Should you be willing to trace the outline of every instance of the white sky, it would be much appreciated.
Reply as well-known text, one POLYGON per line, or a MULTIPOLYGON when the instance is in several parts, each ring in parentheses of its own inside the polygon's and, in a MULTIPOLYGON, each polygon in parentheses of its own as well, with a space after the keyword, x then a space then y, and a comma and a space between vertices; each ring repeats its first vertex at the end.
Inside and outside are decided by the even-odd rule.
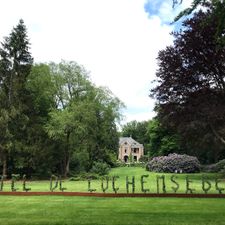
MULTIPOLYGON (((13 26, 17 25, 20 18, 23 19, 28 30, 28 35, 30 39, 32 56, 34 57, 35 62, 47 62, 51 61, 58 62, 62 59, 76 61, 84 66, 90 73, 91 79, 95 84, 109 87, 112 92, 124 102, 127 108, 124 112, 126 118, 123 123, 133 120, 141 121, 151 119, 154 115, 153 109, 154 105, 154 100, 148 97, 151 86, 151 82, 155 77, 155 73, 157 66, 156 58, 159 50, 172 43, 172 38, 169 34, 174 28, 169 24, 178 11, 172 10, 172 0, 148 0, 152 6, 157 5, 157 13, 153 14, 145 12, 144 6, 147 0, 21 0, 0 0, 1 9, 0 20, 0 42, 4 36, 8 36, 13 26)), ((184 8, 190 0, 186 0, 182 6, 184 8)))

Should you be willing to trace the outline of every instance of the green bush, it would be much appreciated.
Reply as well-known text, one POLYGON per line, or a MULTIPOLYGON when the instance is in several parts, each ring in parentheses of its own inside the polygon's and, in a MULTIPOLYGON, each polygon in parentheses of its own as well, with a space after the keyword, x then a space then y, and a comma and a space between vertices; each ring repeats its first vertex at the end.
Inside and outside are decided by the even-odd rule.
POLYGON ((140 157, 139 162, 143 163, 147 163, 149 161, 149 157, 146 155, 144 155, 140 157))
POLYGON ((78 150, 73 153, 71 158, 70 167, 70 176, 72 175, 73 177, 73 173, 79 173, 86 172, 90 170, 90 162, 89 155, 86 149, 85 148, 80 150, 78 150))
POLYGON ((146 167, 146 163, 142 162, 133 162, 126 165, 129 167, 141 167, 145 168, 146 167))
POLYGON ((97 174, 101 176, 107 175, 110 170, 110 166, 108 164, 101 162, 95 162, 94 161, 93 166, 91 170, 92 173, 97 174))
POLYGON ((115 167, 126 167, 128 165, 124 162, 119 160, 117 160, 115 164, 115 167))
POLYGON ((116 167, 117 159, 117 155, 116 153, 109 150, 108 149, 105 153, 104 163, 105 161, 111 168, 116 167))
POLYGON ((224 171, 225 165, 225 159, 221 160, 218 162, 214 164, 206 165, 202 167, 205 172, 209 172, 216 173, 224 171))

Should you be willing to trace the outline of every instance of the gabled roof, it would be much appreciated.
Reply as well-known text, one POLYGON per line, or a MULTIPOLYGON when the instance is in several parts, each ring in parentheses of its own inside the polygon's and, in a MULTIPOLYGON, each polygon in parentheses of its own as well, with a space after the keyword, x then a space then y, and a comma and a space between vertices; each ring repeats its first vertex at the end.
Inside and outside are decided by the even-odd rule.
POLYGON ((142 148, 143 148, 143 145, 134 140, 132 137, 120 137, 119 140, 119 145, 122 145, 127 143, 127 145, 131 146, 133 148, 137 147, 142 148))

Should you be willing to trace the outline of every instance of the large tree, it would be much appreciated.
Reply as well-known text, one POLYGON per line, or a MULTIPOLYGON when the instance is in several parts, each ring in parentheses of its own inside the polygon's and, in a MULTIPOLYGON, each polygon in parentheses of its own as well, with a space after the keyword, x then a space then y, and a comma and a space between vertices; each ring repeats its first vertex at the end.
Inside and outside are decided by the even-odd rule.
POLYGON ((26 135, 23 136, 26 140, 24 147, 26 146, 25 152, 23 154, 19 154, 19 160, 21 169, 19 170, 18 165, 15 171, 29 175, 35 172, 35 174, 41 177, 46 177, 53 172, 57 171, 57 167, 58 161, 61 156, 58 150, 60 145, 55 141, 51 140, 45 130, 45 126, 48 122, 50 117, 49 114, 52 110, 56 108, 56 100, 55 102, 56 91, 51 75, 49 66, 45 64, 34 64, 32 69, 27 79, 26 89, 29 93, 29 98, 27 98, 30 107, 28 111, 29 119, 26 129, 26 135))
POLYGON ((59 64, 51 63, 50 68, 51 73, 56 92, 55 100, 57 107, 49 112, 50 118, 46 126, 46 130, 51 138, 61 143, 60 150, 61 148, 61 173, 66 177, 70 171, 71 163, 75 162, 78 155, 86 158, 86 170, 90 169, 94 161, 101 161, 109 163, 108 154, 109 151, 117 150, 118 140, 116 125, 116 120, 119 119, 120 115, 119 111, 122 103, 108 90, 104 88, 98 88, 89 80, 87 71, 75 62, 69 62, 63 61, 59 64))
POLYGON ((148 129, 148 134, 150 142, 149 146, 150 152, 149 150, 149 155, 150 157, 157 156, 167 155, 171 153, 179 153, 183 152, 184 149, 182 149, 180 143, 181 143, 180 136, 171 129, 167 129, 167 128, 163 126, 157 118, 155 118, 150 121, 149 120, 148 129))
POLYGON ((176 128, 187 138, 190 138, 191 142, 201 142, 201 148, 206 148, 206 141, 202 142, 204 140, 211 140, 211 146, 215 145, 214 152, 214 160, 218 160, 218 157, 224 153, 218 152, 219 148, 221 151, 225 149, 225 69, 225 48, 218 48, 214 36, 217 31, 218 19, 217 15, 214 11, 213 7, 208 7, 206 12, 200 11, 194 15, 192 19, 187 19, 183 24, 184 28, 183 31, 173 33, 175 39, 173 45, 168 47, 164 50, 160 51, 158 56, 159 68, 157 72, 158 83, 157 87, 151 90, 152 94, 158 101, 158 110, 160 120, 166 124, 176 128), (210 18, 209 22, 203 25, 202 22, 208 19, 210 18))
MULTIPOLYGON (((193 0, 191 6, 180 12, 174 20, 175 22, 179 20, 180 18, 191 15, 194 11, 200 9, 198 8, 205 7, 211 5, 211 8, 212 6, 214 10, 214 14, 216 15, 218 21, 216 27, 216 31, 214 35, 214 37, 216 41, 219 46, 224 46, 225 44, 225 1, 223 0, 193 0)), ((178 4, 180 4, 184 1, 182 0, 173 0, 173 7, 174 7, 178 4)), ((211 18, 207 18, 207 20, 203 21, 203 22, 207 24, 208 22, 209 21, 214 19, 213 17, 211 18)))
POLYGON ((22 139, 26 126, 28 119, 26 113, 27 107, 26 102, 27 94, 25 87, 28 74, 29 75, 33 61, 33 60, 29 51, 29 41, 27 35, 27 31, 23 21, 21 19, 16 27, 15 26, 9 36, 5 38, 3 42, 1 43, 2 47, 0 49, 0 103, 1 107, 0 112, 0 124, 1 128, 0 135, 0 152, 1 160, 3 163, 3 174, 6 175, 7 173, 7 160, 9 157, 9 153, 14 151, 21 146, 19 141, 22 139))
POLYGON ((77 146, 82 143, 86 128, 86 123, 82 121, 89 118, 88 113, 90 112, 85 106, 85 101, 87 93, 91 86, 90 82, 88 78, 86 70, 75 62, 67 62, 63 61, 59 64, 51 63, 49 66, 52 79, 56 92, 55 98, 56 108, 53 108, 49 114, 50 118, 48 122, 45 126, 48 134, 52 139, 60 142, 61 156, 60 164, 61 169, 61 173, 66 177, 70 170, 70 164, 73 152, 77 146))

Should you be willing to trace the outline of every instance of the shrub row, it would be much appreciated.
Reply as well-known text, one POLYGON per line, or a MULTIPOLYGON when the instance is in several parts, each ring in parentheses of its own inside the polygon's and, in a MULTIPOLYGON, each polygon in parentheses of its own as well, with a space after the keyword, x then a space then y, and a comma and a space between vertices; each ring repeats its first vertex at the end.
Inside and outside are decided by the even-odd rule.
POLYGON ((126 163, 121 161, 117 161, 117 164, 116 162, 115 167, 141 167, 145 168, 146 164, 147 163, 141 162, 136 162, 126 163))
POLYGON ((200 170, 200 164, 199 160, 195 157, 187 155, 181 155, 174 153, 172 154, 167 155, 169 156, 163 156, 155 157, 150 161, 148 162, 147 166, 147 170, 157 172, 167 172, 172 173, 176 172, 181 173, 190 173, 199 172, 200 170))
POLYGON ((91 179, 93 180, 98 179, 103 176, 108 174, 108 173, 110 170, 110 166, 107 164, 103 162, 94 162, 91 170, 89 171, 91 172, 85 172, 77 174, 70 174, 73 176, 68 180, 73 181, 77 181, 91 179))

